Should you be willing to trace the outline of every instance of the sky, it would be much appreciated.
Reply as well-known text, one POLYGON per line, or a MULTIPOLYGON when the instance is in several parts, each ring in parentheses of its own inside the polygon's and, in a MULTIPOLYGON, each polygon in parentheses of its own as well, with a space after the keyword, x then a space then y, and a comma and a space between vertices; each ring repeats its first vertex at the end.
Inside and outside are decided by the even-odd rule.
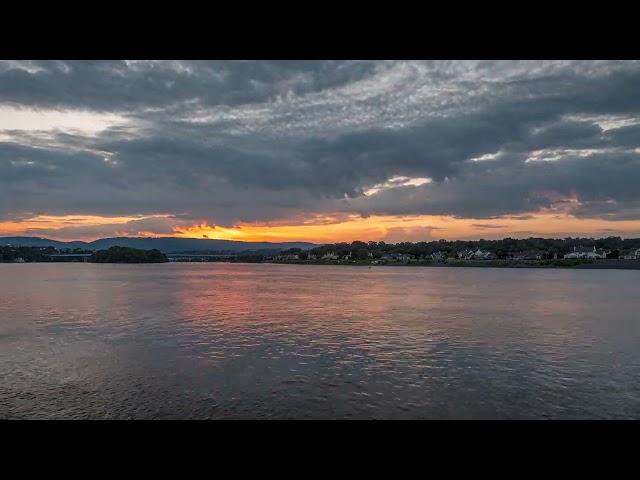
POLYGON ((320 243, 360 240, 393 242, 516 237, 612 236, 640 237, 640 61, 0 61, 0 236, 37 236, 63 240, 86 240, 114 236, 168 236, 259 241, 310 241, 320 243))

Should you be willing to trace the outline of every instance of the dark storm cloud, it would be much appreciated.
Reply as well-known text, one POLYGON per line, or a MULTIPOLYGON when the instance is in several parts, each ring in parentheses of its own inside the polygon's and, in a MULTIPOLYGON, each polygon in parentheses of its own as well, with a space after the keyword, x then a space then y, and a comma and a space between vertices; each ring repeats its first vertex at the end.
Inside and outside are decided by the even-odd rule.
POLYGON ((407 187, 391 189, 366 199, 356 199, 352 201, 358 209, 370 214, 384 213, 399 214, 452 214, 462 217, 486 218, 553 208, 575 208, 574 214, 584 217, 605 217, 611 219, 631 219, 637 211, 637 204, 640 194, 640 155, 632 153, 590 155, 586 158, 571 156, 555 161, 540 161, 528 162, 514 159, 470 165, 459 175, 446 181, 417 187, 407 187), (577 207, 573 201, 580 202, 577 207))
POLYGON ((332 87, 357 79, 370 73, 376 67, 372 62, 296 61, 256 62, 252 61, 170 61, 162 62, 140 61, 34 61, 30 62, 8 62, 0 67, 0 102, 22 106, 87 109, 100 111, 143 110, 150 108, 177 106, 182 102, 193 101, 201 105, 232 105, 262 101, 279 95, 300 94, 332 87))
POLYGON ((521 218, 542 208, 569 208, 582 217, 640 219, 640 64, 633 62, 100 62, 10 62, 0 65, 0 106, 116 113, 121 119, 94 134, 55 128, 46 131, 0 130, 0 219, 36 213, 67 213, 137 215, 165 214, 229 225, 238 221, 268 220, 323 211, 363 214, 440 214, 479 218, 515 215, 521 218), (418 186, 389 182, 391 177, 429 178, 432 182, 418 186), (376 185, 387 185, 373 194, 363 194, 376 185))

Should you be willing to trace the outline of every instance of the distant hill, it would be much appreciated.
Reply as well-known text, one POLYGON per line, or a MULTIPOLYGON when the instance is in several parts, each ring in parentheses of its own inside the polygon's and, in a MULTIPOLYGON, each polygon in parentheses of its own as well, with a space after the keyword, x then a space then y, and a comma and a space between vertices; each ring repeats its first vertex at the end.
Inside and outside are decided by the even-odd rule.
POLYGON ((14 246, 37 247, 46 247, 51 246, 55 248, 87 248, 88 243, 80 241, 64 242, 42 238, 36 237, 0 237, 0 245, 3 246, 10 245, 14 246))
POLYGON ((247 242, 226 240, 179 238, 172 237, 160 238, 134 237, 119 237, 99 239, 92 242, 73 241, 65 242, 35 237, 0 237, 0 245, 26 246, 43 247, 52 246, 56 248, 77 248, 93 250, 101 250, 116 246, 148 250, 157 249, 164 253, 207 251, 228 252, 236 253, 245 251, 268 250, 284 250, 292 248, 310 249, 318 245, 306 242, 247 242))

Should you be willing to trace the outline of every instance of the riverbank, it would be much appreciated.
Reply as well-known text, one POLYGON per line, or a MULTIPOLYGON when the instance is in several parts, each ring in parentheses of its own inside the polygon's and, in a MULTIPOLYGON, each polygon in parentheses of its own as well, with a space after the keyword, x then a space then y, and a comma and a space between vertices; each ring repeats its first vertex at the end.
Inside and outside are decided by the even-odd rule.
MULTIPOLYGON (((377 263, 366 261, 276 261, 244 262, 240 260, 230 261, 204 261, 200 262, 188 261, 173 261, 169 263, 221 263, 254 264, 306 265, 373 267, 424 267, 447 268, 498 268, 553 269, 633 270, 640 270, 640 260, 632 260, 599 259, 601 260, 551 260, 529 261, 491 260, 484 261, 480 260, 473 261, 453 260, 446 262, 399 262, 377 263)), ((0 262, 7 264, 15 263, 26 264, 76 263, 117 263, 121 264, 168 263, 164 261, 149 261, 143 262, 121 261, 104 262, 50 261, 30 261, 28 262, 0 262)))
POLYGON ((337 260, 333 261, 272 261, 263 263, 269 263, 293 265, 336 265, 359 266, 387 266, 392 267, 396 266, 417 267, 445 267, 458 268, 462 267, 483 268, 551 268, 574 269, 607 269, 640 270, 640 260, 606 259, 592 260, 564 259, 554 260, 527 260, 523 261, 509 260, 451 260, 444 262, 424 262, 420 261, 376 263, 366 260, 344 261, 337 260))

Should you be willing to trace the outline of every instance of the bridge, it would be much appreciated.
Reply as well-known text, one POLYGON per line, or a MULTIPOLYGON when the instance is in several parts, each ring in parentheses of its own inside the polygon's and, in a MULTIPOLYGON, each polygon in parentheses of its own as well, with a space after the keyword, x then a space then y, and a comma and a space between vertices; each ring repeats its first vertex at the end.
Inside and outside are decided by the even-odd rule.
POLYGON ((167 258, 172 262, 186 262, 201 261, 223 260, 237 257, 237 255, 227 254, 179 254, 166 254, 167 258))
MULTIPOLYGON (((199 254, 177 253, 166 254, 167 258, 172 262, 199 262, 219 260, 226 260, 236 258, 238 255, 228 254, 199 254)), ((63 261, 68 260, 80 259, 84 262, 88 262, 88 259, 93 255, 90 253, 77 253, 75 254, 71 253, 69 254, 52 254, 48 256, 54 260, 59 259, 63 261)))
POLYGON ((48 256, 53 259, 59 258, 66 259, 73 259, 77 258, 82 260, 84 262, 88 262, 89 257, 93 255, 89 253, 79 254, 80 253, 76 254, 52 254, 48 256))

